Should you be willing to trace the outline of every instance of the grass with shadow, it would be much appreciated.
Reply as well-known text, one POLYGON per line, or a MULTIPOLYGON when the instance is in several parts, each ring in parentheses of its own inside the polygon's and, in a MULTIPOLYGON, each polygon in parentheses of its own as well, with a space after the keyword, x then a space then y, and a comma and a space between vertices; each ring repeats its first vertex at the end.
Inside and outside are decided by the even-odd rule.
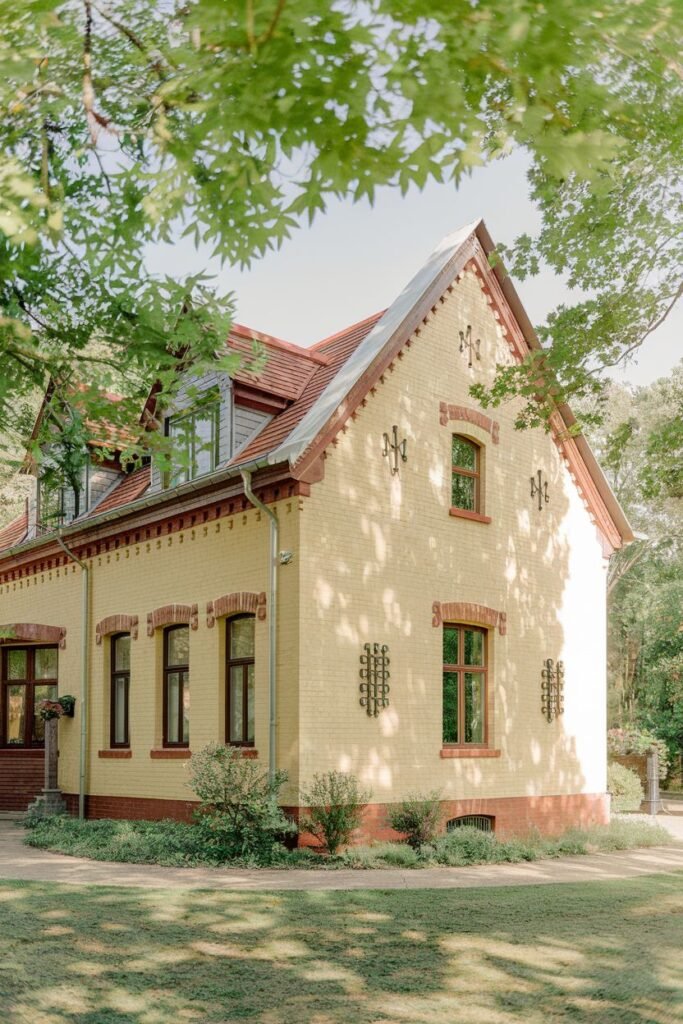
POLYGON ((670 1024, 683 1018, 683 873, 616 882, 457 890, 254 893, 129 889, 0 882, 0 1020, 20 1024, 150 1024, 258 1022, 262 1024, 390 1024, 545 1024, 562 1021, 601 1024, 670 1024))

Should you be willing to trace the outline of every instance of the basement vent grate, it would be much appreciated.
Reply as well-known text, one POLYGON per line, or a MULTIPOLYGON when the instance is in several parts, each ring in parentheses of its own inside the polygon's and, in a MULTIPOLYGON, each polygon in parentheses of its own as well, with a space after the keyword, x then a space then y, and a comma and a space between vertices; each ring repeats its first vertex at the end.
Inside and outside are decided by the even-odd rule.
POLYGON ((451 819, 447 822, 446 829, 449 832, 461 827, 473 827, 485 832, 493 832, 495 819, 493 816, 483 815, 465 815, 451 819))

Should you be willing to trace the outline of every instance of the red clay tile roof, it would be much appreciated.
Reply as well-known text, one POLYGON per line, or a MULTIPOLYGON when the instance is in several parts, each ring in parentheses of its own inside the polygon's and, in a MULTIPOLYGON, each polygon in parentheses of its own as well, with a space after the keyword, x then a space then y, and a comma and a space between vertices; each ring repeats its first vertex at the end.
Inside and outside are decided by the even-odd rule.
POLYGON ((286 439, 294 428, 308 411, 333 378, 383 314, 380 312, 368 318, 318 342, 312 349, 312 353, 327 357, 324 365, 318 365, 298 399, 271 420, 251 442, 230 461, 235 464, 263 455, 274 449, 286 439))
POLYGON ((28 511, 26 505, 24 511, 6 526, 0 530, 0 551, 8 549, 21 542, 25 537, 28 530, 28 511))
POLYGON ((252 356, 252 342, 256 340, 261 342, 265 347, 267 358, 264 368, 258 375, 251 374, 242 369, 233 376, 236 381, 251 385, 291 401, 298 399, 318 369, 328 361, 323 354, 311 351, 234 323, 228 341, 228 349, 242 353, 247 357, 252 356))
POLYGON ((84 518, 90 518, 132 502, 143 495, 150 483, 151 472, 149 464, 137 470, 122 478, 121 482, 93 508, 84 518))

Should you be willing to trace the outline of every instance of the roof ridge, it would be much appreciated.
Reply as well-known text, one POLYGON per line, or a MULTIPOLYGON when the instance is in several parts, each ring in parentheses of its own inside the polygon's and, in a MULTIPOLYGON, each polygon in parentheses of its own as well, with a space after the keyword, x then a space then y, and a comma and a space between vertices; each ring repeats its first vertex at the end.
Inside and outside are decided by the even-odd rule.
POLYGON ((234 333, 250 340, 257 340, 265 344, 278 348, 295 355, 303 357, 321 365, 327 365, 328 360, 325 356, 312 351, 310 347, 304 347, 257 330, 240 323, 232 323, 230 330, 230 334, 234 333))
POLYGON ((388 307, 351 324, 344 328, 332 334, 327 336, 310 346, 310 351, 316 351, 323 346, 356 329, 363 326, 373 320, 378 319, 386 312, 388 307))

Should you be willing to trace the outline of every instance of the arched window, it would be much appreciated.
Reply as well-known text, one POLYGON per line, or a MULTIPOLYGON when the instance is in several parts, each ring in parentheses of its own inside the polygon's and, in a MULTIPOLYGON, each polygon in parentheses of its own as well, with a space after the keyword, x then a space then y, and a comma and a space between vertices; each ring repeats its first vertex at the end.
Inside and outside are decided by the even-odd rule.
POLYGON ((173 625, 164 629, 164 692, 163 696, 164 734, 164 747, 189 747, 189 718, 190 702, 189 679, 189 627, 185 625, 173 625))
POLYGON ((487 742, 488 724, 486 719, 487 697, 487 629, 472 625, 445 623, 443 627, 443 742, 445 746, 485 746, 487 742))
POLYGON ((110 639, 111 677, 110 708, 110 748, 127 748, 129 744, 129 697, 130 675, 130 646, 131 636, 129 632, 112 635, 110 639))
POLYGON ((8 748, 27 747, 43 747, 45 724, 38 710, 40 701, 57 699, 58 651, 57 646, 29 646, 23 647, 7 646, 2 651, 1 715, 3 720, 1 737, 1 745, 8 748))
POLYGON ((254 675, 255 653, 255 615, 249 614, 236 616, 227 620, 226 653, 227 657, 226 674, 226 738, 229 745, 254 747, 254 675))
POLYGON ((473 513, 482 513, 481 462, 481 450, 479 445, 465 436, 454 434, 452 438, 452 463, 451 508, 473 513))

